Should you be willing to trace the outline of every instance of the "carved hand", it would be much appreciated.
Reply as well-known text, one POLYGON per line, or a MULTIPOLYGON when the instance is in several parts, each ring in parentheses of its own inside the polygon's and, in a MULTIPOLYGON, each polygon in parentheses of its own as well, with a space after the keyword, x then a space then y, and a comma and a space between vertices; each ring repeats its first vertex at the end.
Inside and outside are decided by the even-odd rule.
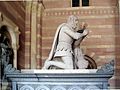
POLYGON ((88 35, 89 31, 88 30, 84 30, 83 34, 84 36, 88 35))

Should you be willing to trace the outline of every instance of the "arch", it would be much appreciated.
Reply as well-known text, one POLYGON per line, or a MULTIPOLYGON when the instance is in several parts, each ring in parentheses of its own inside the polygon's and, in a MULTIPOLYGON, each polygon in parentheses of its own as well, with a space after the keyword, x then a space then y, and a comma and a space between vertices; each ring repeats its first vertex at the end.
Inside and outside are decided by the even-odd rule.
MULTIPOLYGON (((11 40, 11 44, 14 54, 13 63, 13 67, 17 68, 17 51, 19 47, 19 35, 20 33, 17 25, 16 25, 9 19, 2 14, 1 13, 0 15, 2 15, 2 20, 0 23, 0 29, 2 26, 6 26, 7 28, 7 30, 10 36, 11 40)), ((0 20, 1 20, 1 19, 0 18, 0 20)), ((0 17, 1 17, 1 16, 0 16, 0 17)))
POLYGON ((13 62, 14 67, 17 68, 17 51, 19 47, 17 40, 16 34, 13 29, 8 26, 8 31, 11 37, 11 45, 13 49, 14 53, 14 57, 13 62))
MULTIPOLYGON (((9 55, 9 60, 10 58, 9 63, 9 64, 13 64, 13 60, 14 56, 13 50, 11 42, 12 42, 11 39, 10 32, 9 34, 7 26, 3 25, 2 27, 1 25, 0 32, 0 41, 1 45, 3 45, 3 44, 7 46, 9 49, 8 48, 6 52, 7 56, 9 51, 10 52, 9 55)), ((1 49, 1 51, 5 51, 3 50, 1 49)), ((2 46, 2 47, 3 47, 4 46, 2 46)), ((3 53, 3 55, 4 55, 4 54, 3 53)))

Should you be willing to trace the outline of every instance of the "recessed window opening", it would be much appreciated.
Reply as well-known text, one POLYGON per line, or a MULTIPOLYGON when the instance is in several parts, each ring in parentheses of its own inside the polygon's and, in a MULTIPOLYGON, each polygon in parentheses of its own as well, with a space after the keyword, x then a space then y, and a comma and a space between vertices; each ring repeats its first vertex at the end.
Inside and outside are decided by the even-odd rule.
POLYGON ((89 6, 89 0, 72 0, 72 7, 80 7, 89 6))
POLYGON ((89 0, 82 0, 82 6, 89 6, 89 0))
POLYGON ((72 0, 72 7, 79 7, 79 0, 72 0))

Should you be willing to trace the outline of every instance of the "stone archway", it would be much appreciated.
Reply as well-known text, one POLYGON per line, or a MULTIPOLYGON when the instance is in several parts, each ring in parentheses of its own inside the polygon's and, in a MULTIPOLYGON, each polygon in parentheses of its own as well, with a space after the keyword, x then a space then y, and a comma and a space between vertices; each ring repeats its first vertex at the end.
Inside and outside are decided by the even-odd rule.
MULTIPOLYGON (((13 49, 14 55, 13 64, 16 69, 17 67, 17 51, 19 47, 19 42, 18 44, 19 40, 18 42, 19 37, 19 33, 17 31, 17 33, 13 31, 15 30, 13 29, 8 26, 8 31, 11 37, 11 45, 13 49)), ((16 30, 17 30, 19 29, 15 29, 16 30)))
POLYGON ((9 19, 7 17, 0 13, 0 15, 2 15, 0 16, 0 21, 2 21, 0 22, 0 28, 4 26, 7 28, 7 31, 9 35, 10 43, 13 50, 13 53, 14 53, 14 57, 13 57, 13 67, 17 68, 17 51, 19 47, 19 34, 20 34, 19 30, 18 30, 18 26, 14 24, 13 22, 9 19), (1 16, 3 16, 1 17, 1 16), (2 18, 2 19, 1 18, 2 18))
POLYGON ((4 61, 8 62, 10 62, 8 63, 13 65, 14 54, 13 51, 11 41, 11 37, 8 31, 8 30, 7 26, 4 25, 0 27, 0 51, 1 53, 0 54, 2 59, 3 59, 2 57, 7 57, 5 58, 4 59, 2 62, 3 64, 4 61), (8 59, 6 58, 9 57, 8 59))

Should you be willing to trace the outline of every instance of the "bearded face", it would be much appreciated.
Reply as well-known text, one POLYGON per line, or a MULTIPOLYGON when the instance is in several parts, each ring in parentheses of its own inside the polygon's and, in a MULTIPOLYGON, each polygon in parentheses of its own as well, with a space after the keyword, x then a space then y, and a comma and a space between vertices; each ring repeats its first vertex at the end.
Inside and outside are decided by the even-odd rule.
POLYGON ((74 19, 73 25, 73 29, 76 29, 78 27, 78 23, 79 23, 78 19, 74 19))
POLYGON ((78 28, 79 21, 77 17, 73 15, 71 15, 68 19, 67 21, 68 25, 74 29, 74 31, 77 27, 78 28))

